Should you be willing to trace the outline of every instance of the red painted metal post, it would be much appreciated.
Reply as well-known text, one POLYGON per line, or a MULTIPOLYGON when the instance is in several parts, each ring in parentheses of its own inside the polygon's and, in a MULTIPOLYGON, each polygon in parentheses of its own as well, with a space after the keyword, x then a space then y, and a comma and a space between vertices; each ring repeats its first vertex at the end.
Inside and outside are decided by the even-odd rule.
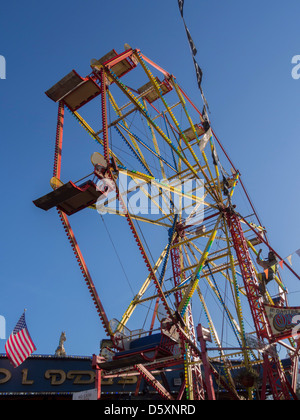
POLYGON ((177 396, 176 400, 181 400, 184 394, 186 385, 185 381, 183 378, 182 383, 180 389, 177 396))
MULTIPOLYGON (((141 53, 140 53, 142 58, 152 66, 162 73, 166 78, 168 78, 170 77, 170 73, 169 73, 161 67, 159 66, 151 60, 141 53)), ((141 51, 137 50, 135 50, 139 52, 141 51)))
POLYGON ((165 399, 169 400, 173 400, 174 399, 172 396, 159 381, 155 379, 151 372, 146 369, 146 367, 141 364, 138 364, 134 366, 134 367, 153 388, 165 399))
POLYGON ((138 396, 140 389, 141 382, 143 378, 142 375, 139 375, 138 378, 135 392, 135 396, 138 396))
POLYGON ((102 123, 103 139, 104 153, 104 157, 106 161, 108 165, 110 163, 109 150, 108 127, 107 118, 107 111, 106 84, 106 80, 107 80, 104 68, 102 68, 101 71, 101 94, 102 116, 102 123))
MULTIPOLYGON (((178 287, 180 283, 181 279, 181 272, 180 255, 179 248, 180 247, 176 246, 171 249, 171 257, 173 273, 174 283, 174 287, 178 287)), ((176 291, 174 295, 175 295, 177 309, 181 301, 182 297, 182 292, 179 290, 180 291, 176 291)), ((174 245, 178 244, 179 240, 178 234, 173 242, 173 246, 174 245)))
MULTIPOLYGON (((274 341, 269 323, 266 314, 263 299, 259 290, 259 284, 253 266, 245 237, 241 225, 239 216, 229 208, 225 213, 226 220, 230 231, 243 279, 246 292, 254 323, 257 335, 259 339, 267 339, 269 343, 273 343, 274 341)), ((280 361, 277 354, 264 354, 264 371, 267 375, 272 391, 275 400, 285 399, 286 400, 294 399, 290 392, 288 381, 284 372, 280 361)))
POLYGON ((55 153, 54 160, 53 177, 60 179, 61 172, 61 168, 62 146, 63 137, 64 115, 64 104, 61 102, 59 102, 58 108, 57 127, 56 132, 55 153))
POLYGON ((201 353, 201 358, 203 363, 205 378, 206 389, 208 400, 216 400, 215 392, 214 387, 212 376, 212 373, 210 367, 207 351, 206 341, 203 333, 203 329, 200 323, 197 327, 197 333, 198 339, 200 343, 201 353))
POLYGON ((101 398, 101 388, 102 374, 102 370, 99 366, 99 362, 103 361, 103 359, 96 355, 93 355, 92 363, 92 367, 95 371, 95 388, 97 391, 97 400, 100 400, 101 398))
POLYGON ((109 326, 109 322, 104 309, 101 301, 97 292, 91 276, 88 269, 80 249, 75 237, 67 216, 66 214, 58 210, 59 216, 72 248, 81 271, 94 303, 103 326, 107 335, 111 337, 109 326))
POLYGON ((97 391, 97 400, 100 400, 101 398, 101 376, 102 370, 98 368, 96 368, 96 381, 95 383, 97 391))

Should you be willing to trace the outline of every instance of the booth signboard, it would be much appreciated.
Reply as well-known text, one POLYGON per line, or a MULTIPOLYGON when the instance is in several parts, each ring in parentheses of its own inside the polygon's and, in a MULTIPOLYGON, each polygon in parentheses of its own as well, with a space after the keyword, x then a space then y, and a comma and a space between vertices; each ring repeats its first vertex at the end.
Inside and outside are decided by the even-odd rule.
POLYGON ((278 339, 277 340, 291 337, 299 334, 300 326, 300 307, 280 307, 269 305, 265 305, 266 313, 272 333, 274 339, 278 339))
MULTIPOLYGON (((8 396, 42 396, 58 396, 58 398, 77 399, 95 399, 95 372, 92 368, 92 358, 86 357, 79 357, 31 356, 19 368, 14 368, 5 355, 0 355, 0 399, 4 400, 8 396)), ((101 379, 101 399, 107 399, 138 398, 143 399, 154 398, 157 393, 138 373, 131 372, 127 375, 110 375, 101 379)), ((182 365, 177 365, 172 369, 163 370, 164 376, 167 380, 169 389, 172 394, 177 395, 184 381, 184 370, 182 365)), ((223 365, 215 361, 214 366, 220 375, 224 375, 223 365)), ((289 372, 291 365, 290 359, 284 359, 282 363, 286 372, 289 372)), ((153 376, 163 384, 163 378, 160 371, 152 371, 153 376)), ((263 372, 260 364, 257 365, 260 377, 262 379, 263 372)), ((239 373, 240 369, 232 369, 233 378, 239 373)), ((240 366, 240 359, 230 363, 240 366)), ((219 390, 219 385, 214 382, 215 387, 219 390)))
MULTIPOLYGON (((30 357, 18 368, 14 368, 8 359, 5 355, 0 355, 0 395, 18 395, 35 394, 46 395, 50 394, 65 395, 72 395, 79 392, 90 392, 95 386, 95 372, 92 368, 92 358, 88 357, 70 357, 40 356, 35 355, 30 357)), ((111 395, 134 394, 136 390, 139 376, 138 371, 136 375, 102 378, 101 383, 102 399, 107 395, 111 395)), ((178 392, 182 382, 182 369, 177 369, 167 374, 170 387, 173 392, 178 392)), ((139 393, 143 394, 149 388, 144 379, 140 382, 139 393)), ((159 373, 154 373, 158 380, 161 380, 159 373)))
POLYGON ((0 354, 0 394, 17 394, 24 393, 37 394, 60 393, 65 394, 92 389, 95 382, 95 373, 91 365, 91 358, 85 357, 66 357, 44 356, 31 356, 21 365, 15 369, 6 356, 0 354))

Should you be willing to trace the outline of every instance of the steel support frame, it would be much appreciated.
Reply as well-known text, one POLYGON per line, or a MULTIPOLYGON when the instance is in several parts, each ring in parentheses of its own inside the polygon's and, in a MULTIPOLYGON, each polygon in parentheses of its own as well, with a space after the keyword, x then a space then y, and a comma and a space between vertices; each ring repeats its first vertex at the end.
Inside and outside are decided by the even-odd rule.
MULTIPOLYGON (((190 393, 195 400, 204 400, 205 398, 204 387, 201 369, 200 366, 195 364, 189 365, 191 356, 193 358, 193 362, 198 360, 200 361, 199 357, 187 343, 185 347, 185 340, 181 336, 182 354, 186 351, 185 366, 186 371, 185 385, 190 387, 190 393)), ((174 287, 178 287, 180 284, 182 275, 185 276, 182 272, 181 261, 179 246, 174 246, 171 250, 171 257, 174 282, 174 287)), ((196 338, 193 319, 190 305, 189 303, 186 314, 186 324, 188 333, 192 342, 196 345, 196 338)), ((175 299, 177 308, 178 308, 182 299, 182 294, 181 290, 175 291, 175 299)), ((179 235, 177 234, 173 242, 173 246, 179 243, 179 235)))
POLYGON ((208 396, 208 400, 216 400, 215 392, 214 387, 212 376, 212 372, 210 368, 209 357, 208 359, 206 342, 204 338, 201 325, 198 325, 197 330, 198 339, 200 343, 201 352, 204 369, 205 380, 207 396, 208 396))
MULTIPOLYGON (((259 285, 252 263, 248 247, 241 225, 239 216, 230 208, 225 211, 226 222, 229 228, 239 263, 249 304, 253 319, 257 335, 259 339, 267 339, 270 344, 273 340, 271 330, 266 314, 262 297, 259 290, 259 285)), ((265 398, 266 388, 266 380, 268 379, 275 400, 279 400, 283 399, 287 400, 294 399, 295 395, 291 395, 289 384, 278 356, 264 353, 264 381, 262 389, 262 397, 265 398)))

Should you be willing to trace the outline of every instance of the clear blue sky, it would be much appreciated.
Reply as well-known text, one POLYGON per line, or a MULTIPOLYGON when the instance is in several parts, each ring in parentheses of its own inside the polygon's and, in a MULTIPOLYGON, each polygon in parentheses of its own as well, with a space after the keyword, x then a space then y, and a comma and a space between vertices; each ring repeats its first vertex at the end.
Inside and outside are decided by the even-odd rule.
MULTIPOLYGON (((44 213, 32 204, 32 200, 48 192, 52 171, 57 108, 43 93, 73 68, 83 76, 89 73, 89 60, 102 56, 113 48, 122 52, 125 41, 175 75, 180 83, 201 108, 201 103, 188 44, 176 0, 137 0, 85 1, 71 0, 44 2, 29 0, 25 2, 5 2, 1 5, 0 28, 0 53, 7 61, 7 79, 0 81, 1 161, 1 176, 2 184, 1 205, 0 314, 6 318, 8 336, 23 311, 27 307, 27 322, 39 354, 54 354, 61 331, 65 330, 67 335, 66 347, 68 354, 87 355, 98 352, 99 342, 105 336, 55 211, 44 213)), ((204 71, 203 87, 210 106, 212 122, 216 132, 242 176, 259 214, 268 230, 271 243, 284 258, 300 247, 299 192, 300 121, 299 117, 300 81, 291 77, 292 57, 300 54, 300 3, 296 0, 281 1, 273 0, 243 2, 235 0, 186 0, 184 12, 186 21, 198 50, 197 60, 204 71)), ((97 285, 110 318, 114 317, 116 309, 127 306, 118 293, 111 294, 107 287, 114 277, 122 274, 121 268, 108 266, 113 249, 102 225, 99 235, 95 233, 96 218, 86 221, 78 235, 78 240, 91 239, 86 253, 87 262, 97 259, 92 272, 98 278, 97 285)), ((124 250, 128 236, 117 235, 120 224, 109 219, 114 239, 120 243, 121 259, 128 261, 127 274, 134 281, 137 253, 132 243, 124 250)), ((288 286, 291 292, 300 291, 300 284, 295 280, 288 286)), ((292 293, 292 304, 300 306, 300 294, 292 293)), ((85 137, 78 127, 78 138, 74 142, 85 137)), ((4 352, 4 340, 0 340, 0 352, 4 352)))

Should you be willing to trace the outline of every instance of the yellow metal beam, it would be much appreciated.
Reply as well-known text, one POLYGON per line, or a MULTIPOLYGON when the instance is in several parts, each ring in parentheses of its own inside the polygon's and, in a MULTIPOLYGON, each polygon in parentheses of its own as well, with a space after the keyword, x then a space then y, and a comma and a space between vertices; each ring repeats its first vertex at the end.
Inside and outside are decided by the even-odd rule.
POLYGON ((178 310, 182 317, 183 316, 190 301, 197 287, 199 280, 201 272, 205 264, 216 236, 222 216, 221 214, 218 219, 214 229, 211 235, 199 262, 196 268, 194 273, 193 278, 180 304, 178 310))
MULTIPOLYGON (((130 303, 127 309, 123 315, 119 325, 121 326, 120 328, 122 329, 122 326, 125 326, 139 303, 141 303, 140 300, 142 297, 146 292, 150 284, 152 279, 151 274, 149 274, 138 293, 130 303)), ((156 273, 162 263, 167 251, 168 245, 167 245, 158 259, 156 263, 153 267, 153 272, 156 273)), ((159 296, 158 294, 157 297, 159 296)))

